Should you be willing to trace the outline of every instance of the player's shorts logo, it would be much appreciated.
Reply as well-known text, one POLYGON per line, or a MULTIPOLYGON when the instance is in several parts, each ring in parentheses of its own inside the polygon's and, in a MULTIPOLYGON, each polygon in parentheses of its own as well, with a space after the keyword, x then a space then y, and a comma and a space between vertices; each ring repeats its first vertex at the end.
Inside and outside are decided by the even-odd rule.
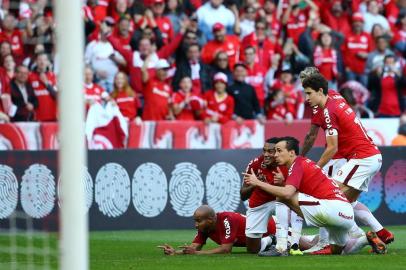
POLYGON ((341 176, 343 173, 342 169, 341 171, 340 169, 337 173, 338 176, 341 176))

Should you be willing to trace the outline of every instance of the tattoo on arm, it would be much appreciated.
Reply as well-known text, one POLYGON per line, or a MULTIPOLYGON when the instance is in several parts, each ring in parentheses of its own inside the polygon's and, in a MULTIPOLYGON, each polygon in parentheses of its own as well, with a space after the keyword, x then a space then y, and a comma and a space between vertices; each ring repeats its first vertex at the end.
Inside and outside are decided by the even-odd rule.
POLYGON ((316 139, 318 134, 319 126, 318 126, 312 124, 309 131, 306 136, 304 142, 302 149, 301 155, 304 156, 307 154, 312 147, 316 139))

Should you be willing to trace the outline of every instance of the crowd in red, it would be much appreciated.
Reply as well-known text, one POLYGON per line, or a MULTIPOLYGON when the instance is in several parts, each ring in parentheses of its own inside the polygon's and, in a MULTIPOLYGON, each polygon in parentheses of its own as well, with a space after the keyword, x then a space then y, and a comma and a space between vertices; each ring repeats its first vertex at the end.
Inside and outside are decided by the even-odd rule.
MULTIPOLYGON (((331 88, 340 92, 361 117, 398 117, 403 113, 406 99, 405 65, 406 47, 406 0, 170 0, 89 0, 84 2, 82 11, 86 38, 85 59, 84 91, 87 109, 94 103, 115 102, 124 116, 130 120, 199 120, 224 123, 232 119, 239 121, 246 119, 275 119, 283 121, 306 118, 309 114, 304 101, 303 92, 298 75, 305 67, 314 66, 328 79, 331 88)), ((57 101, 58 53, 55 49, 55 21, 51 0, 3 0, 1 9, 0 56, 0 90, 1 96, 0 121, 57 121, 57 101)))

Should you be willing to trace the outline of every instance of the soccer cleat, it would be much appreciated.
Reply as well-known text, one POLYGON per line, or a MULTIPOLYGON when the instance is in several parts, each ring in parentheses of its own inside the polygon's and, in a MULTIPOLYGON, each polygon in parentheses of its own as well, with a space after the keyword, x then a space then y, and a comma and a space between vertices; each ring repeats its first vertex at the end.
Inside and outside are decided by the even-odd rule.
POLYGON ((293 256, 302 255, 303 255, 303 253, 299 248, 298 244, 293 244, 289 250, 289 254, 293 256))
POLYGON ((376 231, 376 235, 386 244, 388 244, 394 241, 394 234, 386 229, 384 228, 377 232, 376 231))
POLYGON ((323 242, 318 242, 318 243, 309 249, 308 249, 302 252, 305 253, 310 253, 310 254, 317 251, 322 250, 327 246, 329 245, 329 243, 323 242))
POLYGON ((281 251, 280 251, 274 246, 272 246, 272 247, 265 251, 260 252, 259 251, 258 256, 263 257, 270 257, 285 256, 289 256, 289 252, 287 250, 281 251))
POLYGON ((375 232, 370 231, 366 233, 366 235, 367 239, 372 248, 373 251, 378 254, 384 254, 387 252, 387 248, 384 242, 377 236, 375 232))
POLYGON ((325 246, 323 249, 316 251, 313 252, 310 254, 315 255, 331 255, 332 253, 330 245, 325 246))

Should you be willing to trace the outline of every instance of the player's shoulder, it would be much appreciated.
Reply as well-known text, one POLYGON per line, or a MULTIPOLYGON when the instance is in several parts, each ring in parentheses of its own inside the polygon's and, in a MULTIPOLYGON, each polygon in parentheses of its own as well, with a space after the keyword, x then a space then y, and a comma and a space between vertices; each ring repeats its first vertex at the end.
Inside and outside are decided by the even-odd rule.
POLYGON ((249 167, 254 168, 259 167, 263 161, 263 155, 259 155, 261 156, 258 156, 250 161, 248 165, 249 167))

